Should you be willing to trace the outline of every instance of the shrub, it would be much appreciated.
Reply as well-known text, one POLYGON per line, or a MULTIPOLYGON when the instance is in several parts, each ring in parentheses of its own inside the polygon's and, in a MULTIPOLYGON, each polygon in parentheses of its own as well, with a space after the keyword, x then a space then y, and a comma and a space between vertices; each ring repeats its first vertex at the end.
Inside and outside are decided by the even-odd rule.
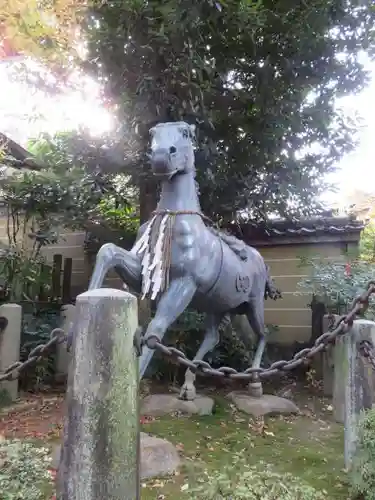
POLYGON ((23 499, 34 500, 45 500, 51 492, 53 483, 52 475, 49 471, 50 463, 49 449, 39 447, 29 442, 25 442, 18 440, 5 440, 0 442, 0 500, 19 500, 23 499))
MULTIPOLYGON (((298 283, 298 289, 297 294, 300 292, 313 294, 322 300, 330 311, 339 314, 346 313, 353 300, 358 294, 362 293, 367 286, 368 282, 375 279, 375 265, 370 263, 352 258, 348 254, 346 262, 340 261, 329 261, 321 259, 311 259, 301 258, 301 266, 309 267, 309 275, 298 283)), ((373 298, 370 298, 370 302, 368 310, 364 315, 370 319, 374 318, 375 313, 375 303, 373 298)))
POLYGON ((197 488, 188 492, 191 498, 198 500, 316 500, 324 500, 327 496, 322 492, 318 491, 311 486, 290 474, 286 473, 283 474, 277 473, 267 464, 261 463, 256 467, 247 466, 245 459, 237 457, 232 465, 222 472, 207 473, 197 488))
POLYGON ((355 455, 353 459, 352 467, 350 475, 351 483, 351 487, 353 495, 361 496, 365 500, 373 500, 375 497, 375 408, 362 413, 359 422, 357 447, 355 455))

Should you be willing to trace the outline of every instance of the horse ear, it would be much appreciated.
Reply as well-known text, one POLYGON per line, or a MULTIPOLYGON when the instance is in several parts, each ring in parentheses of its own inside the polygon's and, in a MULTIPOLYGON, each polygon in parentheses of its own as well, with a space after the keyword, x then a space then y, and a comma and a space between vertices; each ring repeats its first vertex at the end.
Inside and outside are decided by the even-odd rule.
POLYGON ((190 124, 192 125, 189 125, 190 132, 193 137, 195 136, 196 125, 194 124, 190 124))

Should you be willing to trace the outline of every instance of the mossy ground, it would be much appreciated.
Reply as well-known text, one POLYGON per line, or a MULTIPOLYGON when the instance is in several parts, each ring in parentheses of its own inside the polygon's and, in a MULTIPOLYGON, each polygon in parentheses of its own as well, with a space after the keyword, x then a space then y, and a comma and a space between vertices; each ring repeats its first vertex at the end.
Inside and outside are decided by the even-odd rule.
MULTIPOLYGON (((213 416, 188 418, 173 416, 157 419, 143 425, 143 431, 171 441, 181 453, 183 466, 177 475, 165 478, 155 479, 142 483, 141 496, 142 500, 192 500, 189 491, 204 470, 219 471, 231 464, 236 453, 244 452, 249 465, 255 465, 261 461, 272 464, 276 472, 288 472, 302 479, 318 489, 326 491, 327 500, 347 500, 348 494, 343 459, 343 427, 333 421, 332 414, 331 401, 305 390, 295 391, 294 398, 302 412, 300 416, 266 418, 264 425, 255 422, 248 416, 237 411, 226 399, 215 391, 216 411, 213 416)), ((52 443, 59 439, 63 412, 62 402, 54 397, 49 404, 47 396, 34 406, 3 416, 0 420, 0 434, 28 439, 39 440, 45 446, 48 442, 52 443)))
POLYGON ((202 469, 221 470, 226 466, 231 464, 234 454, 243 451, 250 465, 255 465, 261 461, 272 464, 277 472, 288 472, 304 480, 316 488, 327 492, 327 499, 346 499, 348 494, 343 467, 343 434, 342 427, 332 422, 327 411, 328 421, 322 419, 322 415, 311 412, 308 416, 266 418, 263 431, 247 416, 234 411, 225 400, 219 399, 216 414, 209 417, 177 418, 165 417, 145 426, 145 431, 167 439, 176 445, 181 452, 184 460, 184 466, 178 475, 160 480, 151 480, 142 484, 142 500, 169 499, 189 499, 189 491, 202 469))

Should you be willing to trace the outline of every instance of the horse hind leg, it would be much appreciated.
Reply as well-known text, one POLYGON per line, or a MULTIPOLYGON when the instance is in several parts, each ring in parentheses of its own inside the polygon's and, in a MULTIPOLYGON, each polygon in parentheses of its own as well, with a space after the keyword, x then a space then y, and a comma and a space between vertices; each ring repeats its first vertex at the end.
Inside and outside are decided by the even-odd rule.
MULTIPOLYGON (((249 304, 249 309, 247 313, 247 317, 251 327, 258 339, 258 343, 252 364, 252 368, 260 368, 261 363, 266 345, 266 329, 264 319, 264 301, 263 297, 251 298, 249 304)), ((256 397, 261 397, 263 392, 262 389, 262 385, 259 379, 249 383, 249 389, 252 395, 256 397)))
MULTIPOLYGON (((207 314, 206 319, 204 339, 195 356, 193 361, 203 360, 207 353, 211 352, 219 342, 220 339, 218 330, 223 317, 222 315, 207 314)), ((191 401, 195 399, 196 395, 195 381, 196 377, 195 373, 188 369, 186 370, 184 383, 181 389, 179 399, 191 401)))

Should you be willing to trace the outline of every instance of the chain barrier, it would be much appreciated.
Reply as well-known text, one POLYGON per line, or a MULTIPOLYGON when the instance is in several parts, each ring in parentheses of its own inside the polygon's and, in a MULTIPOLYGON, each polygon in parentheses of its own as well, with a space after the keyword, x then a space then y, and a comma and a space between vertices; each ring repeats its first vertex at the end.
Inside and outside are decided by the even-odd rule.
MULTIPOLYGON (((366 291, 360 295, 353 301, 350 311, 345 315, 340 316, 330 327, 329 331, 317 338, 312 347, 305 348, 298 352, 289 360, 280 360, 273 363, 267 368, 249 368, 241 372, 231 367, 225 366, 218 368, 213 368, 208 362, 201 360, 191 360, 179 349, 164 345, 154 334, 148 337, 142 336, 142 329, 137 329, 134 340, 134 344, 139 355, 141 355, 142 347, 146 346, 153 350, 157 350, 166 356, 171 358, 192 371, 199 374, 235 380, 256 381, 279 374, 286 373, 302 365, 308 364, 313 357, 327 348, 327 346, 333 343, 337 337, 346 334, 350 329, 356 316, 361 312, 365 312, 368 308, 370 296, 375 293, 375 282, 370 282, 366 291)), ((0 382, 15 380, 21 372, 41 359, 50 352, 54 346, 66 342, 67 336, 61 328, 56 328, 51 332, 49 341, 45 344, 40 344, 30 351, 27 359, 23 362, 18 361, 9 366, 4 372, 0 373, 0 382)), ((360 350, 363 356, 368 359, 375 370, 375 346, 369 341, 363 341, 360 346, 360 350)))
MULTIPOLYGON (((196 373, 209 376, 215 376, 235 380, 256 381, 270 377, 277 374, 286 373, 302 365, 308 364, 311 359, 317 354, 326 349, 328 345, 333 343, 337 337, 346 334, 350 329, 356 316, 361 312, 364 313, 368 308, 370 296, 375 293, 375 281, 371 281, 368 285, 367 290, 355 298, 353 302, 350 310, 347 314, 340 316, 327 332, 318 337, 312 347, 302 349, 297 353, 288 361, 284 360, 280 360, 273 363, 267 368, 249 368, 244 371, 240 372, 233 368, 226 366, 215 369, 208 362, 200 360, 189 360, 182 351, 174 347, 170 347, 163 344, 157 336, 153 335, 146 337, 137 332, 138 337, 135 341, 135 346, 144 345, 153 350, 157 350, 166 356, 171 358, 178 363, 196 373)), ((368 357, 375 368, 375 349, 368 341, 365 348, 368 357)))
POLYGON ((32 349, 28 355, 27 359, 23 362, 18 361, 10 365, 5 371, 0 374, 0 382, 13 380, 17 379, 21 372, 30 366, 37 362, 49 353, 54 346, 62 343, 66 341, 66 336, 64 332, 61 328, 57 328, 51 331, 50 340, 45 344, 41 344, 32 349))

